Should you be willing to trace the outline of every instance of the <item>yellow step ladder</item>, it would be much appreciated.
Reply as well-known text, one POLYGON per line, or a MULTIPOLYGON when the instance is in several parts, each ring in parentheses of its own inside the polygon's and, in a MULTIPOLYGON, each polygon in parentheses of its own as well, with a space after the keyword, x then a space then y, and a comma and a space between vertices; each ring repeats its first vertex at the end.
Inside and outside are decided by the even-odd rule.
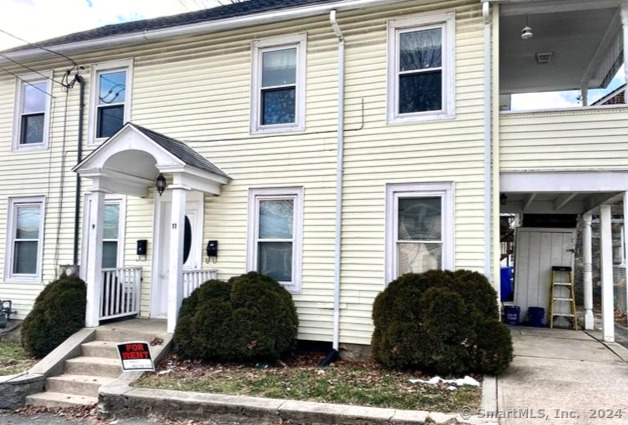
POLYGON ((577 319, 576 312, 575 295, 573 279, 573 272, 571 267, 559 266, 553 266, 551 271, 550 294, 549 316, 550 328, 553 328, 555 318, 564 317, 572 322, 574 330, 577 330, 577 319), (564 313, 565 309, 560 309, 559 306, 563 306, 569 302, 570 309, 570 313, 564 313), (557 312, 554 312, 555 308, 557 308, 557 312))

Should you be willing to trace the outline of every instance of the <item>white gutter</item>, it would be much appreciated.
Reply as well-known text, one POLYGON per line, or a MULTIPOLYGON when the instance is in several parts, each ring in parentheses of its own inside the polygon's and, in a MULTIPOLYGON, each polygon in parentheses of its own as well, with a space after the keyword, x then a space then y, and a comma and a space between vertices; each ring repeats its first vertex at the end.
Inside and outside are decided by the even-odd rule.
POLYGON ((330 10, 330 23, 338 39, 338 102, 337 109, 338 113, 337 120, 337 161, 336 184, 336 206, 335 229, 335 252, 334 275, 333 330, 333 348, 337 353, 339 349, 340 315, 340 291, 341 257, 342 219, 343 183, 344 136, 344 108, 345 74, 345 41, 336 19, 336 10, 330 10))
POLYGON ((486 2, 482 4, 482 13, 484 20, 484 107, 485 111, 484 120, 484 171, 485 193, 484 203, 485 221, 485 233, 484 237, 485 255, 484 273, 487 279, 491 280, 492 262, 492 233, 491 229, 492 217, 492 175, 491 162, 492 122, 491 81, 492 77, 491 72, 491 21, 490 4, 486 2))
MULTIPOLYGON (((153 41, 180 36, 189 36, 199 34, 233 29, 313 16, 328 13, 334 10, 349 10, 372 6, 384 5, 402 2, 409 0, 347 0, 323 4, 317 4, 309 6, 264 12, 240 17, 235 17, 214 21, 178 26, 170 28, 146 30, 140 33, 127 34, 59 45, 47 46, 45 47, 58 53, 69 54, 84 51, 117 47, 123 44, 141 43, 147 41, 153 41)), ((5 57, 14 60, 36 59, 52 56, 53 54, 38 48, 28 49, 11 53, 2 53, 5 57)), ((8 59, 0 58, 0 64, 7 63, 8 59)))

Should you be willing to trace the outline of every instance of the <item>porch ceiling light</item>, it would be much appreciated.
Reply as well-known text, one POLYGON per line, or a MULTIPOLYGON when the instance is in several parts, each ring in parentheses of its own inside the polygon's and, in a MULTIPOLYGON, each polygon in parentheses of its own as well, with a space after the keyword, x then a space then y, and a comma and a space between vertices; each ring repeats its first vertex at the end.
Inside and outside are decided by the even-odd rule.
POLYGON ((160 197, 163 193, 166 187, 166 180, 162 173, 160 173, 156 179, 155 187, 160 197))
POLYGON ((524 40, 528 40, 532 38, 533 37, 533 33, 532 29, 528 24, 528 17, 526 17, 526 20, 525 25, 522 30, 521 33, 521 38, 524 40))

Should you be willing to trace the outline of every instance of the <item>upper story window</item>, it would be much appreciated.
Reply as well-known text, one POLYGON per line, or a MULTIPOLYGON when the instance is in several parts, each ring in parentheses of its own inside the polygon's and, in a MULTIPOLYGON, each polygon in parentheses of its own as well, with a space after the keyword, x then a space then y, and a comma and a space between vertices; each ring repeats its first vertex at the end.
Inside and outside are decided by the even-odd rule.
POLYGON ((13 150, 17 150, 46 149, 48 141, 48 132, 50 115, 51 95, 51 84, 52 72, 39 74, 30 74, 22 76, 18 79, 15 113, 14 134, 13 150))
POLYGON ((262 40, 253 43, 253 53, 251 123, 251 133, 278 132, 301 130, 305 129, 305 67, 306 35, 301 35, 262 40))
POLYGON ((275 279, 291 291, 300 291, 302 244, 302 188, 283 188, 281 189, 259 189, 251 190, 249 203, 248 268, 275 279))
POLYGON ((388 123, 454 118, 454 38, 455 34, 454 25, 455 21, 453 12, 443 14, 432 14, 390 21, 388 34, 389 52, 388 75, 388 123))
POLYGON ((386 275, 387 283, 406 273, 420 273, 433 269, 452 269, 454 253, 453 231, 454 227, 453 204, 453 183, 424 183, 422 184, 392 184, 387 187, 387 266, 386 275))
POLYGON ((6 274, 7 280, 16 281, 39 282, 41 278, 41 270, 43 247, 43 235, 44 197, 30 197, 28 198, 10 198, 9 203, 9 210, 7 239, 6 274))
POLYGON ((131 60, 93 65, 91 76, 91 105, 89 126, 92 143, 98 143, 115 134, 124 124, 130 120, 131 102, 131 85, 132 77, 131 60))

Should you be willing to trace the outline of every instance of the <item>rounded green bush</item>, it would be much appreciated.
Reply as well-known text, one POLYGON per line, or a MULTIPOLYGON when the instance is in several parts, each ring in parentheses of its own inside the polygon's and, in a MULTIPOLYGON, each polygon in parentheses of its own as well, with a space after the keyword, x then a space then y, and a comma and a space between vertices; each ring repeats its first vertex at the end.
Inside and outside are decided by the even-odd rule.
POLYGON ((399 369, 415 369, 446 375, 472 372, 498 373, 506 369, 512 360, 512 344, 509 332, 498 320, 497 294, 483 275, 468 270, 448 271, 431 270, 421 274, 408 273, 391 282, 385 290, 376 297, 373 307, 374 332, 372 338, 372 355, 375 360, 387 367, 399 369), (490 335, 496 335, 493 343, 490 335))
POLYGON ((232 278, 227 282, 216 280, 207 281, 183 301, 177 326, 174 336, 175 351, 181 358, 189 358, 222 361, 272 361, 291 353, 296 343, 298 320, 296 310, 290 293, 273 279, 254 272, 232 278))
POLYGON ((86 286, 84 281, 77 277, 61 275, 58 279, 47 285, 36 299, 32 309, 23 322, 21 336, 21 341, 23 348, 36 358, 43 358, 74 333, 84 327, 86 308, 86 286))

